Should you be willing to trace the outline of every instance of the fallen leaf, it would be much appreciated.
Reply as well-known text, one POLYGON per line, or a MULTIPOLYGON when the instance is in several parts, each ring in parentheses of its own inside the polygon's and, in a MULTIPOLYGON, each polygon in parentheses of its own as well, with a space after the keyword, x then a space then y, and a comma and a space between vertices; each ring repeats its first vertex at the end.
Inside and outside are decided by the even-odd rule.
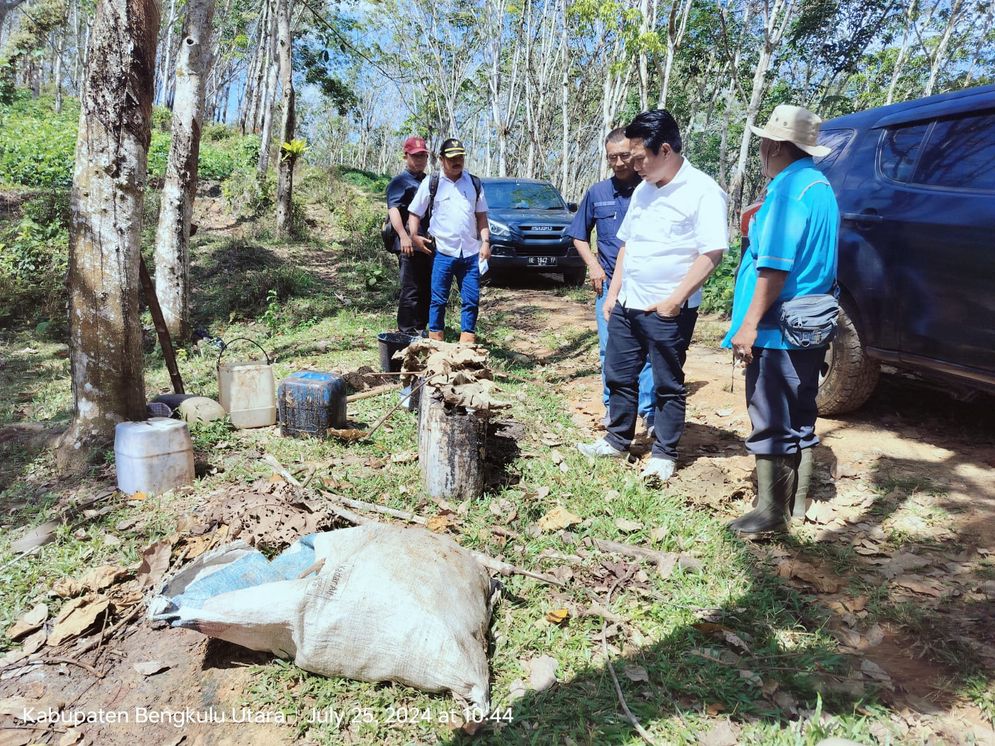
POLYGON ((541 486, 536 491, 536 497, 541 500, 548 496, 550 493, 550 488, 547 486, 541 486))
POLYGON ((553 464, 560 464, 564 460, 562 454, 558 450, 554 449, 550 453, 550 458, 553 464))
POLYGON ((839 581, 827 577, 813 566, 798 560, 784 560, 777 564, 777 575, 783 578, 794 578, 802 581, 812 586, 820 593, 834 593, 838 591, 840 586, 839 581))
POLYGON ((517 509, 511 501, 502 497, 501 499, 493 500, 489 506, 489 511, 504 523, 509 523, 517 517, 517 509))
POLYGON ((886 577, 893 578, 904 574, 911 570, 916 570, 931 564, 931 559, 908 552, 901 552, 894 555, 885 563, 880 567, 879 572, 886 577))
POLYGON ((891 677, 883 668, 874 662, 868 659, 862 659, 860 671, 866 676, 877 681, 890 685, 891 683, 891 677))
POLYGON ((25 655, 32 655, 45 645, 47 638, 47 633, 43 628, 24 638, 22 645, 22 649, 25 655))
POLYGON ((797 710, 797 702, 791 694, 783 690, 775 693, 773 699, 775 703, 780 708, 792 714, 795 714, 797 710))
POLYGON ((715 414, 721 417, 729 417, 734 413, 734 409, 730 408, 724 408, 715 411, 715 414))
POLYGON ((529 672, 529 683, 531 688, 539 693, 549 688, 556 682, 556 678, 555 674, 558 664, 556 660, 549 656, 539 656, 541 657, 530 660, 527 665, 529 672))
POLYGON ((413 451, 408 451, 392 455, 390 460, 394 463, 408 463, 417 460, 418 456, 417 452, 413 451))
POLYGON ((722 720, 716 724, 706 732, 698 735, 698 743, 702 746, 735 746, 739 741, 739 726, 734 724, 727 720, 722 720))
POLYGON ((140 674, 147 677, 169 669, 170 665, 156 660, 134 663, 133 668, 140 674))
POLYGON ((206 534, 195 537, 187 537, 184 542, 185 553, 186 559, 190 560, 194 559, 202 554, 210 548, 215 538, 215 534, 206 534))
POLYGON ((805 518, 817 524, 824 525, 832 522, 838 517, 835 509, 830 503, 825 501, 813 500, 806 511, 805 518))
POLYGON ((97 594, 91 594, 80 598, 73 599, 66 603, 56 619, 48 640, 48 645, 57 646, 66 640, 79 635, 89 629, 108 608, 111 600, 105 596, 97 594))
POLYGON ((869 600, 868 596, 864 595, 855 597, 842 599, 843 604, 850 612, 857 612, 865 609, 869 600))
POLYGON ((581 522, 581 518, 560 506, 557 506, 540 518, 537 523, 540 530, 547 531, 555 531, 567 528, 581 522))
POLYGON ((429 518, 426 523, 426 528, 432 532, 439 533, 446 531, 451 524, 451 516, 446 513, 440 513, 429 518))
POLYGON ((918 594, 926 595, 938 598, 942 597, 945 593, 944 589, 937 581, 930 579, 917 576, 904 575, 894 579, 892 583, 900 587, 918 594))
POLYGON ((617 528, 624 533, 632 533, 640 530, 643 528, 643 524, 639 522, 623 518, 617 518, 614 523, 617 528))
POLYGON ((142 552, 142 561, 137 576, 140 587, 156 586, 168 569, 172 550, 172 542, 162 540, 151 545, 142 552))
POLYGON ((79 595, 83 592, 83 588, 79 580, 71 578, 63 578, 56 581, 52 587, 52 592, 56 595, 62 598, 68 598, 79 595))
POLYGON ((143 501, 147 499, 147 494, 143 491, 137 491, 129 495, 129 500, 139 501, 143 501))
POLYGON ((565 608, 558 609, 552 610, 545 614, 545 619, 552 624, 560 625, 566 622, 570 616, 569 610, 565 608))
POLYGON ((140 522, 141 518, 137 516, 130 518, 124 519, 118 522, 115 527, 117 531, 126 531, 136 526, 140 522))
POLYGON ((649 678, 647 670, 640 666, 630 664, 625 666, 623 670, 624 674, 630 681, 637 682, 649 682, 649 678))
POLYGON ((669 530, 665 527, 658 527, 650 530, 649 536, 652 541, 657 542, 664 540, 669 534, 669 530))
POLYGON ((527 691, 525 684, 521 678, 512 681, 509 688, 509 693, 508 697, 510 702, 520 699, 526 695, 527 691))
POLYGON ((91 570, 84 575, 80 582, 84 589, 95 591, 103 590, 111 586, 123 577, 127 575, 127 571, 119 566, 107 564, 99 566, 91 570))
POLYGON ((706 711, 709 716, 714 717, 725 710, 725 707, 720 703, 711 703, 706 706, 706 711))
POLYGON ((674 553, 668 553, 657 562, 656 569, 661 578, 667 579, 672 575, 673 571, 677 564, 678 556, 674 553))
POLYGON ((761 689, 763 686, 763 681, 758 674, 750 670, 740 669, 738 672, 740 677, 754 686, 761 689))
POLYGON ((55 540, 55 534, 61 523, 55 520, 51 520, 36 527, 27 533, 21 538, 10 545, 10 552, 17 554, 24 553, 49 543, 55 540))
POLYGON ((39 603, 20 617, 7 631, 7 636, 12 640, 16 640, 41 627, 48 617, 48 609, 47 605, 43 603, 39 603))

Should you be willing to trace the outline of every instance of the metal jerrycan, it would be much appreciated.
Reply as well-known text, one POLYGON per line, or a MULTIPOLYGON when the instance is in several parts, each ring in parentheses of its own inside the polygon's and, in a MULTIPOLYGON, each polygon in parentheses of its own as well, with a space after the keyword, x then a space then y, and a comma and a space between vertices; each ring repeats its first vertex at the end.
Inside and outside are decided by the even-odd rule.
POLYGON ((261 346, 252 339, 241 337, 225 344, 218 356, 217 368, 220 405, 228 412, 233 426, 240 429, 266 427, 276 424, 277 413, 275 380, 271 358, 261 346), (246 341, 256 346, 263 354, 266 361, 240 360, 222 362, 222 357, 232 344, 239 341, 246 341))

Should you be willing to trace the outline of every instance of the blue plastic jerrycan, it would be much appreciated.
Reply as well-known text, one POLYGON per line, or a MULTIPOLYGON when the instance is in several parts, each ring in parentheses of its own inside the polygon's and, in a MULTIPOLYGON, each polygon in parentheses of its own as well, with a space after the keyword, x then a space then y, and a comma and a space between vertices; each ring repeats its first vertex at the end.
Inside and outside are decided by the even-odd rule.
POLYGON ((313 371, 302 371, 290 375, 280 383, 278 390, 278 404, 281 435, 292 437, 309 437, 326 438, 328 428, 344 428, 346 424, 346 384, 342 378, 332 373, 313 371))

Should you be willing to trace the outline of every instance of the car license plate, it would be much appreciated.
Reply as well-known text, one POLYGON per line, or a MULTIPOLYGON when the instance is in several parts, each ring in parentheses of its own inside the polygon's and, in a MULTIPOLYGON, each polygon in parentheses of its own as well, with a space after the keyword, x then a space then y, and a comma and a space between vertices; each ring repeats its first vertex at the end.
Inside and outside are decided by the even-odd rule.
POLYGON ((557 261, 555 257, 534 256, 532 257, 528 257, 528 264, 538 266, 556 266, 557 261))

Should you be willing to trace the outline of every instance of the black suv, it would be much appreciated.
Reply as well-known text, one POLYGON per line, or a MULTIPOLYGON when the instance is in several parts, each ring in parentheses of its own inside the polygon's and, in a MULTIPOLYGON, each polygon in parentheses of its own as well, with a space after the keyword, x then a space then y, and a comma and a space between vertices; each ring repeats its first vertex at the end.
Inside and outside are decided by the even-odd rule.
POLYGON ((855 410, 869 397, 877 381, 880 362, 911 371, 964 392, 995 391, 995 84, 877 108, 824 122, 820 141, 833 151, 817 163, 834 187, 842 217, 839 246, 839 277, 843 315, 838 335, 831 345, 819 393, 819 408, 824 414, 855 410))
POLYGON ((567 284, 580 285, 585 282, 586 266, 566 232, 578 205, 566 202, 550 182, 526 179, 506 178, 483 178, 483 182, 488 208, 492 253, 489 263, 491 272, 497 275, 517 271, 560 272, 567 284))

